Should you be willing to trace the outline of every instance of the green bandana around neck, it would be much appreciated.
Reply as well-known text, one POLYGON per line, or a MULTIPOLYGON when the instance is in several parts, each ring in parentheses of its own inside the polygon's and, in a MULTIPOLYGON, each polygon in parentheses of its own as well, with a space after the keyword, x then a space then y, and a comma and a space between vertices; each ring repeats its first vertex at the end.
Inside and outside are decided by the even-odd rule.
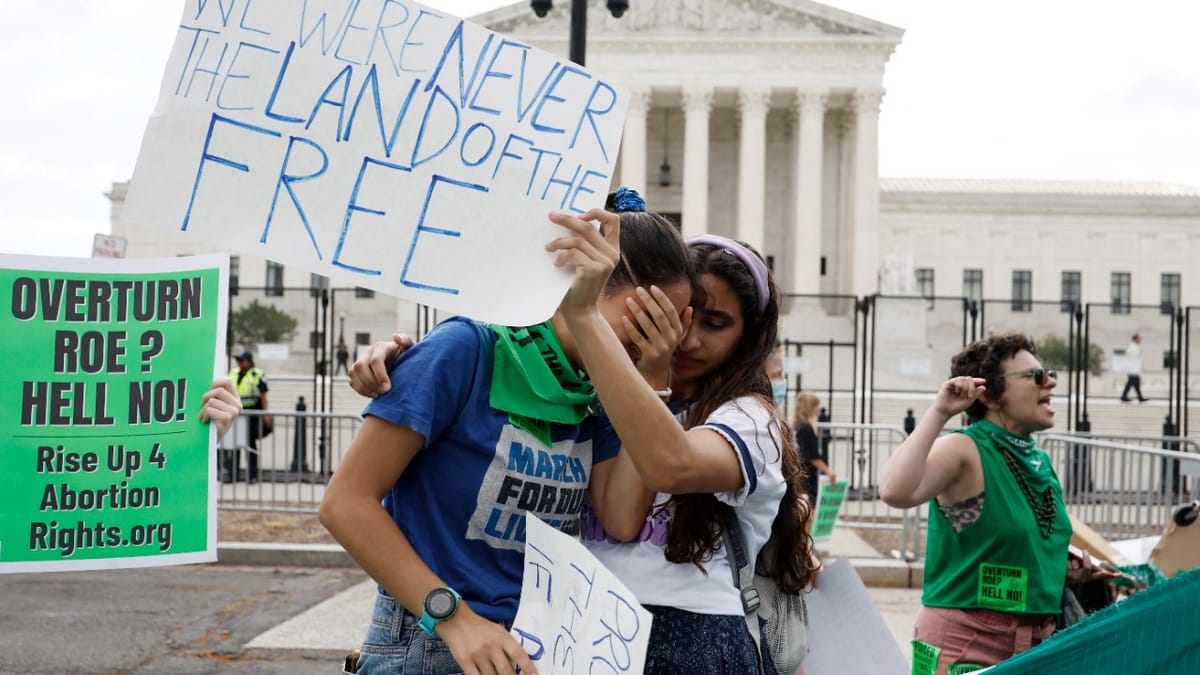
POLYGON ((508 414, 513 425, 532 434, 548 447, 551 443, 550 423, 577 424, 590 414, 596 401, 594 389, 586 375, 576 370, 565 357, 559 339, 550 321, 528 327, 512 327, 489 324, 489 328, 497 337, 494 349, 494 361, 490 400, 490 406, 508 414))
POLYGON ((1024 437, 1013 434, 999 425, 984 417, 976 422, 998 443, 1003 446, 1017 451, 1022 455, 1029 455, 1035 449, 1035 442, 1032 435, 1024 437))

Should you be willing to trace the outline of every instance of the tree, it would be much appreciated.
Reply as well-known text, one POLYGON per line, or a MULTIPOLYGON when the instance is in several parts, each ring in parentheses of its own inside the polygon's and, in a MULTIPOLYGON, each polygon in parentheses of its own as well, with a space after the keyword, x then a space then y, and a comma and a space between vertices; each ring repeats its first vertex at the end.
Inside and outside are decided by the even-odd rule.
POLYGON ((1076 354, 1075 363, 1070 363, 1069 343, 1062 338, 1054 335, 1048 335, 1038 342, 1039 355, 1044 367, 1065 371, 1080 371, 1086 363, 1088 373, 1098 376, 1102 374, 1101 364, 1104 358, 1104 349, 1089 341, 1087 345, 1087 357, 1085 361, 1076 354))
POLYGON ((261 342, 273 343, 290 341, 295 335, 298 322, 295 318, 271 305, 262 305, 255 299, 251 303, 233 311, 231 323, 234 341, 246 345, 252 345, 261 342))

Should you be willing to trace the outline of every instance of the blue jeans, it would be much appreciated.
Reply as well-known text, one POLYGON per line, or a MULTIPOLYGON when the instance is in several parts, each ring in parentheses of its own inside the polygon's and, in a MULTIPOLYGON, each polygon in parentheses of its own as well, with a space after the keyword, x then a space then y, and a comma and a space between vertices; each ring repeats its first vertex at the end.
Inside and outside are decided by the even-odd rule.
POLYGON ((461 675, 463 671, 453 657, 448 647, 440 638, 426 634, 418 625, 419 618, 408 611, 392 597, 380 594, 376 599, 369 628, 361 648, 357 673, 364 675, 461 675))

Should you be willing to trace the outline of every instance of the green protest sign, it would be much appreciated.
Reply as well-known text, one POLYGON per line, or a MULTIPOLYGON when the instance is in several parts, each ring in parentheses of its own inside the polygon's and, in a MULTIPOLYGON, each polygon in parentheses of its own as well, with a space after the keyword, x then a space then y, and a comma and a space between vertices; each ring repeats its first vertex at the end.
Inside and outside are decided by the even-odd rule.
POLYGON ((816 512, 813 522, 811 535, 816 542, 826 541, 831 537, 839 511, 844 501, 848 485, 846 480, 831 484, 822 484, 819 489, 816 507, 816 512))
POLYGON ((0 491, 0 572, 52 571, 145 566, 215 560, 216 502, 212 430, 198 419, 202 397, 213 379, 216 354, 223 352, 228 282, 228 256, 135 260, 76 259, 0 256, 0 291, 5 302, 0 312, 0 349, 7 357, 0 366, 0 491))

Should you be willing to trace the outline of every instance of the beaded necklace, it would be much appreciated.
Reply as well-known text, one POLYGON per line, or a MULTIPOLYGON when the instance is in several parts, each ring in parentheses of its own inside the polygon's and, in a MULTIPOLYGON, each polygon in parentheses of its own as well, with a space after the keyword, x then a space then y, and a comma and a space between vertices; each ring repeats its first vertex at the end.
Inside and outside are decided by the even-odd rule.
POLYGON ((1027 455, 1036 447, 1032 438, 1021 438, 1010 433, 997 425, 989 422, 985 428, 993 439, 1000 447, 1006 463, 1031 509, 1038 527, 1039 532, 1043 539, 1048 539, 1054 533, 1057 510, 1052 487, 1048 486, 1038 495, 1030 485, 1017 459, 1013 456, 1012 449, 1027 455))

